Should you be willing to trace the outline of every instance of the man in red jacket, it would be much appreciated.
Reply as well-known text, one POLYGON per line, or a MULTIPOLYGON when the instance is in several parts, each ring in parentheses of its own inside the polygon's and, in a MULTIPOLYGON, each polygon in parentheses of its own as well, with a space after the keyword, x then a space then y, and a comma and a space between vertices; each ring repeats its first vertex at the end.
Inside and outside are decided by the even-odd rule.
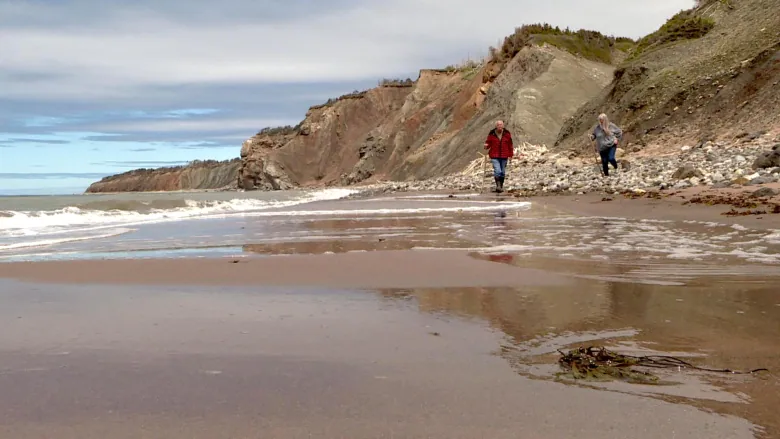
POLYGON ((505 172, 508 159, 514 156, 514 148, 511 133, 505 129, 503 121, 498 120, 495 129, 491 130, 484 145, 484 149, 489 150, 489 156, 493 166, 496 185, 495 193, 499 193, 503 191, 503 186, 505 178, 505 172))

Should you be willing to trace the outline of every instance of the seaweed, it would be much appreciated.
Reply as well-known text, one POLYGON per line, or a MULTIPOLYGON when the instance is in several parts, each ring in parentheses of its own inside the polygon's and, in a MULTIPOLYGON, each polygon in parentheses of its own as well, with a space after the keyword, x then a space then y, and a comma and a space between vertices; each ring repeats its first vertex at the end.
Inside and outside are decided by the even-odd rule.
POLYGON ((590 346, 586 348, 582 347, 572 350, 567 353, 558 350, 561 356, 558 362, 564 372, 560 372, 555 376, 590 381, 606 381, 619 380, 637 384, 656 385, 661 384, 659 377, 649 372, 637 369, 637 367, 662 369, 667 368, 672 368, 735 374, 751 374, 768 370, 764 368, 760 368, 747 371, 736 371, 729 369, 713 369, 696 366, 679 358, 668 356, 637 356, 625 355, 610 351, 603 347, 590 346))

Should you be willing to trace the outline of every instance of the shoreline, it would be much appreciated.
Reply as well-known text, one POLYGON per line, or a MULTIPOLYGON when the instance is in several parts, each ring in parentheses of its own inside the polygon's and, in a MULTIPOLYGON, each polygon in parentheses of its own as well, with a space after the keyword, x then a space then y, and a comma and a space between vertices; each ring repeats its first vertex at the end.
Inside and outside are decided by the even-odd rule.
POLYGON ((400 250, 308 255, 282 255, 242 258, 120 259, 11 262, 0 264, 0 278, 39 283, 151 285, 206 285, 247 286, 261 284, 265 286, 314 286, 338 288, 440 288, 451 287, 564 286, 572 282, 564 276, 536 269, 519 269, 502 264, 478 260, 469 256, 467 251, 451 250, 400 250))

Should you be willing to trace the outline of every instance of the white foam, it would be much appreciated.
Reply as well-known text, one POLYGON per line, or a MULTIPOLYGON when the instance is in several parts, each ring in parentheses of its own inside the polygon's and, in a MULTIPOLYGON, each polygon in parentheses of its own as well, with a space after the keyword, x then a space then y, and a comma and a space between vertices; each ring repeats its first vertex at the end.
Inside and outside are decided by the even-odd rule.
POLYGON ((78 236, 55 239, 47 239, 30 241, 18 242, 10 244, 0 245, 0 251, 16 250, 21 249, 38 247, 42 247, 65 243, 106 238, 122 235, 133 231, 133 229, 121 228, 108 233, 97 235, 78 236))
POLYGON ((168 209, 159 209, 142 212, 114 210, 88 210, 72 207, 49 211, 19 212, 4 212, 10 216, 0 217, 0 237, 17 237, 47 235, 79 231, 91 231, 120 226, 128 226, 198 218, 240 215, 250 212, 291 206, 318 201, 341 199, 357 192, 356 190, 332 188, 313 192, 296 199, 283 201, 248 199, 234 199, 226 201, 186 201, 187 207, 168 209))

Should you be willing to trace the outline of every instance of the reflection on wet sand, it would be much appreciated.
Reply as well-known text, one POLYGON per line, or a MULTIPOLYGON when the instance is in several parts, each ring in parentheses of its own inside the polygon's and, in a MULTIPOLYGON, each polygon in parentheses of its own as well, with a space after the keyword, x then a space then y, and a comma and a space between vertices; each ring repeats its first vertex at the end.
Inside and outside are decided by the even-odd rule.
MULTIPOLYGON (((528 298, 536 306, 517 321, 529 301, 516 300, 517 292, 509 289, 412 290, 381 295, 365 291, 288 288, 162 287, 26 284, 5 282, 0 289, 0 318, 8 323, 0 335, 0 438, 114 439, 159 438, 348 437, 449 439, 538 437, 623 438, 629 430, 632 437, 750 438, 752 425, 741 418, 720 416, 690 407, 637 396, 572 387, 521 377, 502 358, 491 354, 502 342, 501 332, 488 330, 484 317, 493 318, 519 342, 553 322, 565 329, 575 317, 570 310, 558 315, 552 302, 531 291, 528 298), (422 298, 434 312, 418 312, 408 297, 422 298), (475 322, 456 317, 473 315, 475 322), (538 313, 552 318, 534 320, 538 313)), ((600 299, 590 308, 608 309, 600 299)), ((559 300, 573 300, 569 293, 559 300)), ((595 320, 609 318, 600 313, 595 320)))
POLYGON ((317 218, 304 221, 299 224, 300 230, 291 234, 297 235, 295 240, 289 240, 251 243, 241 246, 244 252, 256 254, 315 254, 352 252, 356 251, 407 250, 417 248, 467 248, 475 246, 476 242, 460 239, 452 235, 452 231, 427 218, 413 217, 393 217, 389 218, 371 217, 360 219, 343 219, 317 218))
MULTIPOLYGON (((584 345, 608 345, 619 351, 644 355, 652 352, 685 357, 694 364, 718 369, 747 370, 764 367, 772 373, 753 376, 673 371, 666 372, 666 377, 680 384, 668 387, 625 385, 605 385, 600 388, 643 394, 655 394, 661 397, 744 417, 766 428, 768 437, 780 437, 780 423, 775 412, 780 403, 780 381, 777 374, 780 369, 780 277, 764 274, 686 277, 686 285, 672 285, 655 282, 640 283, 587 280, 582 282, 575 288, 492 288, 426 289, 403 291, 383 291, 383 295, 413 297, 422 312, 482 319, 506 335, 506 342, 498 351, 521 375, 552 380, 558 355, 555 350, 584 345)), ((592 261, 566 261, 522 258, 504 254, 477 256, 494 262, 573 273, 587 272, 606 277, 620 277, 641 266, 599 264, 592 261)), ((653 272, 659 276, 663 271, 658 265, 653 272)), ((681 267, 674 265, 667 269, 679 272, 681 267)))

